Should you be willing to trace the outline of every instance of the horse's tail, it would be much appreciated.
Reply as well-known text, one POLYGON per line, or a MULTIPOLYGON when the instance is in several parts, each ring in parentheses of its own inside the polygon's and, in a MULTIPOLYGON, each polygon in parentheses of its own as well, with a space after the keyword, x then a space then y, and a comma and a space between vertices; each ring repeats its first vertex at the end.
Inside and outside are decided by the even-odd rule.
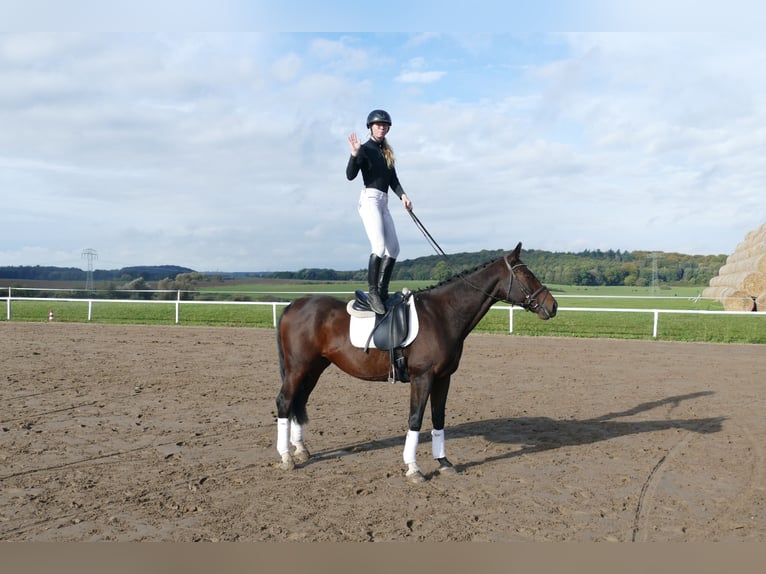
POLYGON ((284 316, 290 308, 290 304, 288 304, 284 311, 280 316, 277 325, 276 333, 277 335, 277 343, 279 360, 280 376, 283 383, 285 378, 284 353, 282 342, 282 332, 281 327, 284 316))
MULTIPOLYGON (((303 384, 293 391, 293 398, 288 407, 286 416, 300 424, 304 425, 309 421, 306 407, 308 399, 303 389, 303 384)), ((277 343, 279 359, 280 375, 284 389, 285 378, 286 370, 285 372, 284 352, 282 338, 282 322, 292 305, 290 303, 285 309, 279 319, 277 326, 277 343)), ((282 391, 277 398, 278 411, 281 409, 284 396, 282 391)))

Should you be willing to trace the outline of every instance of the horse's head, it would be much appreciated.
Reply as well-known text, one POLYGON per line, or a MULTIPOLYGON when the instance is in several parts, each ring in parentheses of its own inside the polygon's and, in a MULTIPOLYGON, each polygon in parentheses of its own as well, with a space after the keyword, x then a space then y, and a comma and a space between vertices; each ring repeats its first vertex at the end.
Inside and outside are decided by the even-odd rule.
POLYGON ((546 320, 555 316, 557 311, 557 303, 547 287, 543 285, 521 260, 520 255, 522 245, 520 241, 510 255, 503 257, 510 273, 508 290, 506 299, 509 303, 520 306, 529 311, 536 313, 541 319, 546 320))

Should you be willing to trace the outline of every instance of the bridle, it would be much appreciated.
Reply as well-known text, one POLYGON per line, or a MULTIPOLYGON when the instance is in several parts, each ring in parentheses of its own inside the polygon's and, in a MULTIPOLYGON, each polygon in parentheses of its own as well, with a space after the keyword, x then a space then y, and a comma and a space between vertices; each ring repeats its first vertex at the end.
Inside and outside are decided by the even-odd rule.
POLYGON ((522 267, 527 267, 526 263, 518 263, 511 265, 506 254, 504 258, 505 263, 509 271, 509 279, 507 295, 504 301, 512 305, 517 304, 526 310, 536 313, 541 312, 550 320, 551 316, 547 309, 543 305, 547 299, 551 294, 549 290, 546 286, 542 285, 534 292, 530 292, 521 281, 518 281, 520 290, 524 296, 524 300, 520 303, 515 303, 511 298, 511 293, 513 288, 514 280, 519 280, 516 276, 515 270, 522 267), (545 291, 545 295, 541 301, 537 301, 537 297, 545 291))

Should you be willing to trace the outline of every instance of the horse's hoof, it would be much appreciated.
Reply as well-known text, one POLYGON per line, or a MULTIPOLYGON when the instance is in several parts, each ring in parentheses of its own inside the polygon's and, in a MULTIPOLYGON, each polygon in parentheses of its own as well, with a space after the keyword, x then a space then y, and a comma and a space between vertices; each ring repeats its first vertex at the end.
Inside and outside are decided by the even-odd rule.
POLYGON ((458 472, 454 465, 446 458, 437 459, 439 466, 436 472, 440 475, 454 475, 458 473, 458 472))
POLYGON ((406 474, 407 481, 413 484, 420 484, 426 481, 425 477, 420 470, 415 472, 406 474))
POLYGON ((292 456, 288 454, 285 455, 283 455, 282 459, 278 466, 281 470, 288 471, 295 469, 295 462, 292 456))
POLYGON ((408 463, 408 469, 406 473, 406 477, 409 482, 413 484, 419 484, 425 482, 425 478, 419 466, 415 463, 408 463))
POLYGON ((301 464, 305 463, 309 460, 310 456, 310 452, 304 448, 305 449, 296 450, 293 456, 294 462, 297 464, 301 464))

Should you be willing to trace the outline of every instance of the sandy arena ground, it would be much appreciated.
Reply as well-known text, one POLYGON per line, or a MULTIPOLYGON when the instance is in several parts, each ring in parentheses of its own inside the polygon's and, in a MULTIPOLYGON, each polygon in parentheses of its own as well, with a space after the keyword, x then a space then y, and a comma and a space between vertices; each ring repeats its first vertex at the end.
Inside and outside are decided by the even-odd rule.
POLYGON ((408 385, 358 382, 331 366, 310 399, 307 444, 316 457, 290 473, 277 469, 275 399, 280 386, 274 330, 265 329, 0 322, 0 540, 25 541, 766 541, 766 350, 763 346, 553 338, 471 334, 447 404, 447 454, 462 472, 455 476, 437 476, 430 452, 430 419, 426 419, 417 456, 428 481, 417 486, 406 482, 401 458, 407 419, 408 385))

